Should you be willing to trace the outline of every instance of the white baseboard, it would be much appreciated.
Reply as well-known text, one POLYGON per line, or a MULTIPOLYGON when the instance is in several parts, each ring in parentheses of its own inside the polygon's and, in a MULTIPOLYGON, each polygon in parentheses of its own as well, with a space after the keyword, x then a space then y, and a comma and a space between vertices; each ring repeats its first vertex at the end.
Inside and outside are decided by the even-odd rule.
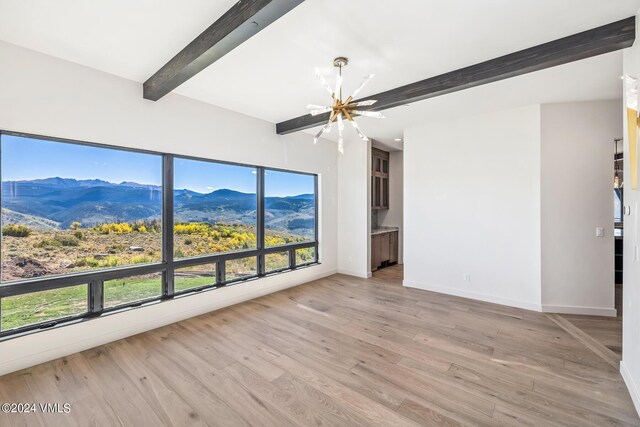
POLYGON ((637 413, 640 415, 640 390, 634 381, 626 365, 624 360, 620 362, 620 372, 626 385, 631 397, 635 407, 637 413))
POLYGON ((617 310, 614 308, 588 307, 574 306, 568 306, 550 305, 542 304, 542 312, 547 313, 566 314, 589 315, 593 316, 616 317, 617 315, 617 310))
POLYGON ((435 285, 430 285, 413 281, 405 280, 403 282, 403 286, 430 291, 438 293, 456 296, 478 300, 492 303, 535 311, 541 311, 541 305, 524 301, 515 300, 496 296, 472 292, 453 288, 449 288, 435 285))
POLYGON ((337 269, 322 269, 322 266, 315 266, 284 274, 272 276, 200 293, 194 296, 179 297, 171 301, 149 305, 108 315, 87 321, 17 337, 0 343, 0 376, 105 344, 193 317, 316 280, 335 274, 337 269))
POLYGON ((371 272, 360 272, 351 270, 339 269, 338 269, 337 273, 355 277, 367 279, 373 276, 371 272))

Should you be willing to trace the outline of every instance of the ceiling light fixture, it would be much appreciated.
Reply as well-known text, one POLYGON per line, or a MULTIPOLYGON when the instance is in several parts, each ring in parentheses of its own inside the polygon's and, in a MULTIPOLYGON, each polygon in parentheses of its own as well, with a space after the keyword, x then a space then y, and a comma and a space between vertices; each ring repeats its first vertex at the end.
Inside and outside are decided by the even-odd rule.
POLYGON ((404 140, 401 138, 395 138, 394 141, 398 142, 402 142, 404 140))
POLYGON ((377 118, 385 118, 382 114, 378 112, 359 110, 354 109, 357 107, 371 106, 377 102, 376 100, 367 100, 359 102, 352 102, 353 100, 368 82, 373 78, 373 74, 368 75, 354 93, 343 101, 342 92, 342 85, 343 81, 342 72, 342 68, 348 65, 348 59, 344 57, 339 57, 334 60, 334 66, 340 69, 336 81, 335 89, 331 88, 320 71, 316 68, 316 75, 321 83, 331 96, 332 100, 332 106, 320 106, 311 104, 307 106, 312 116, 326 113, 330 113, 329 122, 314 136, 314 145, 324 133, 329 133, 334 122, 337 122, 339 135, 338 142, 338 151, 343 154, 343 140, 344 120, 346 119, 352 126, 363 141, 368 142, 369 138, 363 133, 354 119, 354 116, 359 116, 377 118))

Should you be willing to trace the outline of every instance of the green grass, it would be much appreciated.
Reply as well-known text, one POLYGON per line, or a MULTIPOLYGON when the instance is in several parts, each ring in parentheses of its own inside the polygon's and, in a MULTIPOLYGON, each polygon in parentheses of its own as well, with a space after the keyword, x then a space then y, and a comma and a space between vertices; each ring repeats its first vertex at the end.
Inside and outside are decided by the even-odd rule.
MULTIPOLYGON (((85 313, 87 312, 88 287, 84 285, 70 287, 4 298, 1 301, 1 316, 0 331, 4 331, 85 313)), ((156 277, 145 277, 131 278, 108 281, 104 283, 105 303, 105 308, 155 297, 161 295, 161 274, 156 277)), ((215 277, 180 277, 175 283, 175 291, 181 291, 215 283, 215 277)))
MULTIPOLYGON (((87 312, 88 285, 81 285, 70 287, 4 298, 0 301, 1 309, 0 330, 3 331, 54 320, 87 312)), ((162 274, 155 274, 108 281, 104 283, 105 309, 119 305, 160 296, 162 287, 162 274)), ((215 272, 213 264, 209 264, 178 270, 175 279, 175 291, 177 292, 213 284, 215 283, 215 272)), ((227 261, 227 281, 256 274, 256 258, 251 257, 227 261)), ((267 255, 267 271, 288 267, 288 252, 267 255)), ((307 262, 316 258, 312 248, 296 251, 298 263, 307 262)))
POLYGON ((57 319, 64 317, 85 313, 87 309, 87 298, 88 287, 84 285, 70 287, 4 298, 1 301, 1 309, 2 317, 0 325, 0 330, 4 331, 20 327, 57 319))
POLYGON ((216 281, 215 277, 182 277, 175 279, 174 286, 175 292, 177 292, 195 288, 203 286, 215 284, 216 281))
POLYGON ((162 292, 162 276, 159 272, 158 274, 150 275, 152 277, 135 277, 113 280, 104 282, 104 307, 109 308, 128 303, 160 296, 162 292))

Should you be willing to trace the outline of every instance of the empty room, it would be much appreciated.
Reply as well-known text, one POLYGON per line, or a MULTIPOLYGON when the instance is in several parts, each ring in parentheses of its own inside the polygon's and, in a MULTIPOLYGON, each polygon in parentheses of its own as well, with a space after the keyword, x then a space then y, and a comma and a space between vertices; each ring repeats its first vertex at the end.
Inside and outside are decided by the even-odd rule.
POLYGON ((0 426, 640 426, 640 152, 640 0, 401 0, 220 0, 160 1, 0 0, 0 426))

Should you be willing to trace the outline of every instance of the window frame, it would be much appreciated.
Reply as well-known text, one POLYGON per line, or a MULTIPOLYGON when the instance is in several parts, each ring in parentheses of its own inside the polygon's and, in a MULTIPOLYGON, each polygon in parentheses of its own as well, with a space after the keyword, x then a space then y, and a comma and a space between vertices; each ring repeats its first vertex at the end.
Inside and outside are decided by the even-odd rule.
MULTIPOLYGON (((69 144, 88 146, 162 156, 162 257, 161 261, 144 264, 91 270, 61 275, 34 278, 0 283, 0 299, 8 297, 69 287, 83 284, 88 286, 88 311, 83 314, 30 325, 5 331, 0 330, 0 341, 55 327, 60 327, 99 317, 103 315, 169 300, 223 287, 312 266, 319 265, 319 208, 318 175, 313 173, 231 162, 185 155, 125 147, 4 130, 0 129, 0 140, 3 135, 16 136, 69 144), (175 158, 255 168, 256 172, 256 232, 257 248, 244 250, 174 259, 174 163, 175 158), (265 248, 264 238, 265 234, 265 171, 275 171, 314 176, 314 241, 294 243, 265 248), (162 291, 160 296, 132 302, 108 308, 104 308, 104 281, 115 280, 151 273, 162 273, 162 291), (174 273, 176 269, 205 264, 216 264, 216 282, 211 284, 178 292, 174 290, 174 273), (226 260, 257 257, 257 271, 255 275, 226 281, 226 260), (265 255, 280 252, 289 252, 289 267, 277 271, 265 272, 265 255), (296 249, 315 247, 315 261, 300 266, 296 265, 296 249)), ((2 204, 2 197, 0 193, 0 207, 2 204)))

